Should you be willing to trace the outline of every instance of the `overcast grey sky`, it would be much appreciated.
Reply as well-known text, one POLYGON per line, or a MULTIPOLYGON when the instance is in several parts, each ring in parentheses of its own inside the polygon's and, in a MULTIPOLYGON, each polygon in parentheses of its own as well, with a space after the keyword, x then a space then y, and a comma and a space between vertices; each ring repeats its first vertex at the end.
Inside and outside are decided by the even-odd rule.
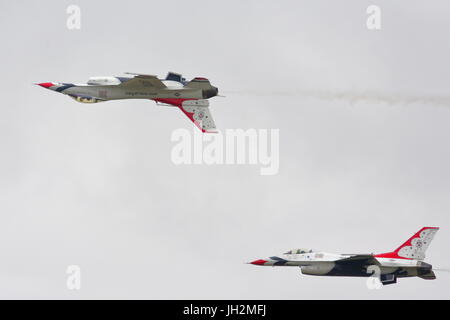
POLYGON ((426 261, 439 268, 449 267, 450 219, 450 117, 449 90, 450 84, 449 1, 305 1, 73 1, 1 1, 0 6, 1 59, 2 63, 0 123, 0 256, 0 298, 25 298, 274 299, 393 299, 450 298, 450 273, 437 273, 438 280, 404 279, 381 290, 367 290, 365 279, 301 276, 299 268, 260 268, 243 262, 274 255, 301 246, 329 252, 357 253, 386 252, 394 249, 422 226, 441 226, 427 253, 426 261), (165 75, 170 69, 187 77, 206 76, 228 97, 211 99, 211 109, 218 128, 272 128, 280 130, 280 174, 262 177, 256 166, 175 166, 170 159, 172 130, 192 127, 186 117, 174 108, 155 107, 154 102, 142 100, 115 101, 87 106, 31 84, 37 82, 55 81, 80 83, 95 75, 121 75, 126 71, 165 75), (70 292, 66 287, 66 266, 78 264, 82 271, 82 290, 70 292), (366 27, 366 8, 373 3, 382 9, 382 30, 370 32, 366 27), (81 7, 81 30, 66 29, 66 7, 72 3, 81 7))

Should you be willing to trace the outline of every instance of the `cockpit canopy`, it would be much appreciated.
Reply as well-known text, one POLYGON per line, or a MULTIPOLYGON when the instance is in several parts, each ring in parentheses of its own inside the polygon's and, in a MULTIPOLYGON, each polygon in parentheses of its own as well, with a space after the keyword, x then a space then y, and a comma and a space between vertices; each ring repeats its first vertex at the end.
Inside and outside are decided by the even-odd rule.
POLYGON ((310 249, 300 248, 302 249, 293 249, 289 251, 284 253, 285 254, 302 254, 311 253, 314 251, 310 249))
POLYGON ((184 86, 187 83, 185 78, 180 74, 172 72, 169 72, 166 77, 165 80, 169 80, 178 82, 183 84, 184 86))

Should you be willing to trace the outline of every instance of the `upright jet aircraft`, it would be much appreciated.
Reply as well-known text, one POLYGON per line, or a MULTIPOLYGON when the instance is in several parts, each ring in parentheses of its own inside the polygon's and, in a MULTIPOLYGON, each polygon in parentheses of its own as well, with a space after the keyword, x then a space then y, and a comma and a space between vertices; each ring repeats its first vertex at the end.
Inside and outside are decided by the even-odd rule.
POLYGON ((254 265, 263 266, 293 266, 300 267, 302 274, 311 275, 326 276, 368 277, 372 275, 378 267, 380 280, 383 285, 396 283, 397 278, 410 277, 416 276, 428 280, 432 280, 436 278, 431 265, 424 262, 425 256, 425 252, 439 228, 435 227, 423 227, 404 243, 392 252, 377 254, 340 254, 321 252, 305 249, 299 249, 291 250, 279 256, 256 260, 250 263, 254 265), (376 267, 368 268, 375 265, 376 267))
POLYGON ((110 76, 102 77, 91 77, 86 84, 61 83, 55 82, 37 83, 42 87, 61 93, 65 94, 79 102, 86 103, 96 103, 110 100, 125 99, 150 99, 161 105, 178 107, 203 132, 215 132, 215 124, 209 110, 209 102, 207 99, 218 95, 218 88, 211 85, 207 78, 197 77, 188 82, 180 74, 169 72, 165 79, 161 80, 153 75, 129 73, 135 77, 114 77, 110 76))

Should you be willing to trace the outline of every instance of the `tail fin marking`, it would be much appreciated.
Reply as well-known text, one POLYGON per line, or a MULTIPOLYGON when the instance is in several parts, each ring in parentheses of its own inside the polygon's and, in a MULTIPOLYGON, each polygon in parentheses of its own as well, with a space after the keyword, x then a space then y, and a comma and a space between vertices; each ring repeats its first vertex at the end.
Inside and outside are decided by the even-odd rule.
POLYGON ((425 259, 425 253, 429 245, 430 244, 439 228, 435 227, 423 227, 404 243, 392 252, 375 255, 375 257, 385 258, 404 259, 422 260, 425 259))

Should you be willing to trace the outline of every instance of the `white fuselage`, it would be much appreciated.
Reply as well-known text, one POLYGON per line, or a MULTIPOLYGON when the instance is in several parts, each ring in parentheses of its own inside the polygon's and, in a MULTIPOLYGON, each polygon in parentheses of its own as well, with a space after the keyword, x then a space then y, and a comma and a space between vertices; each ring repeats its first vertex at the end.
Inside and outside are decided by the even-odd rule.
POLYGON ((89 96, 104 100, 133 99, 202 99, 202 90, 185 87, 180 83, 175 81, 162 81, 167 87, 162 89, 148 88, 129 88, 121 86, 115 84, 111 85, 101 85, 77 84, 64 90, 60 93, 76 96, 89 96))
MULTIPOLYGON (((293 266, 300 267, 303 274, 320 275, 339 275, 339 271, 344 275, 351 275, 349 271, 345 271, 351 269, 352 265, 348 263, 352 258, 359 255, 351 254, 341 254, 322 252, 310 252, 301 254, 283 254, 278 256, 274 256, 263 260, 257 264, 268 266, 293 266), (348 266, 341 263, 346 261, 348 266)), ((402 271, 408 276, 412 276, 417 274, 416 268, 420 267, 422 262, 417 260, 407 259, 377 258, 373 257, 375 263, 369 264, 354 274, 360 276, 369 275, 366 268, 370 265, 377 265, 381 274, 389 274, 398 271, 402 271)), ((371 257, 371 255, 365 255, 363 256, 371 257)))

